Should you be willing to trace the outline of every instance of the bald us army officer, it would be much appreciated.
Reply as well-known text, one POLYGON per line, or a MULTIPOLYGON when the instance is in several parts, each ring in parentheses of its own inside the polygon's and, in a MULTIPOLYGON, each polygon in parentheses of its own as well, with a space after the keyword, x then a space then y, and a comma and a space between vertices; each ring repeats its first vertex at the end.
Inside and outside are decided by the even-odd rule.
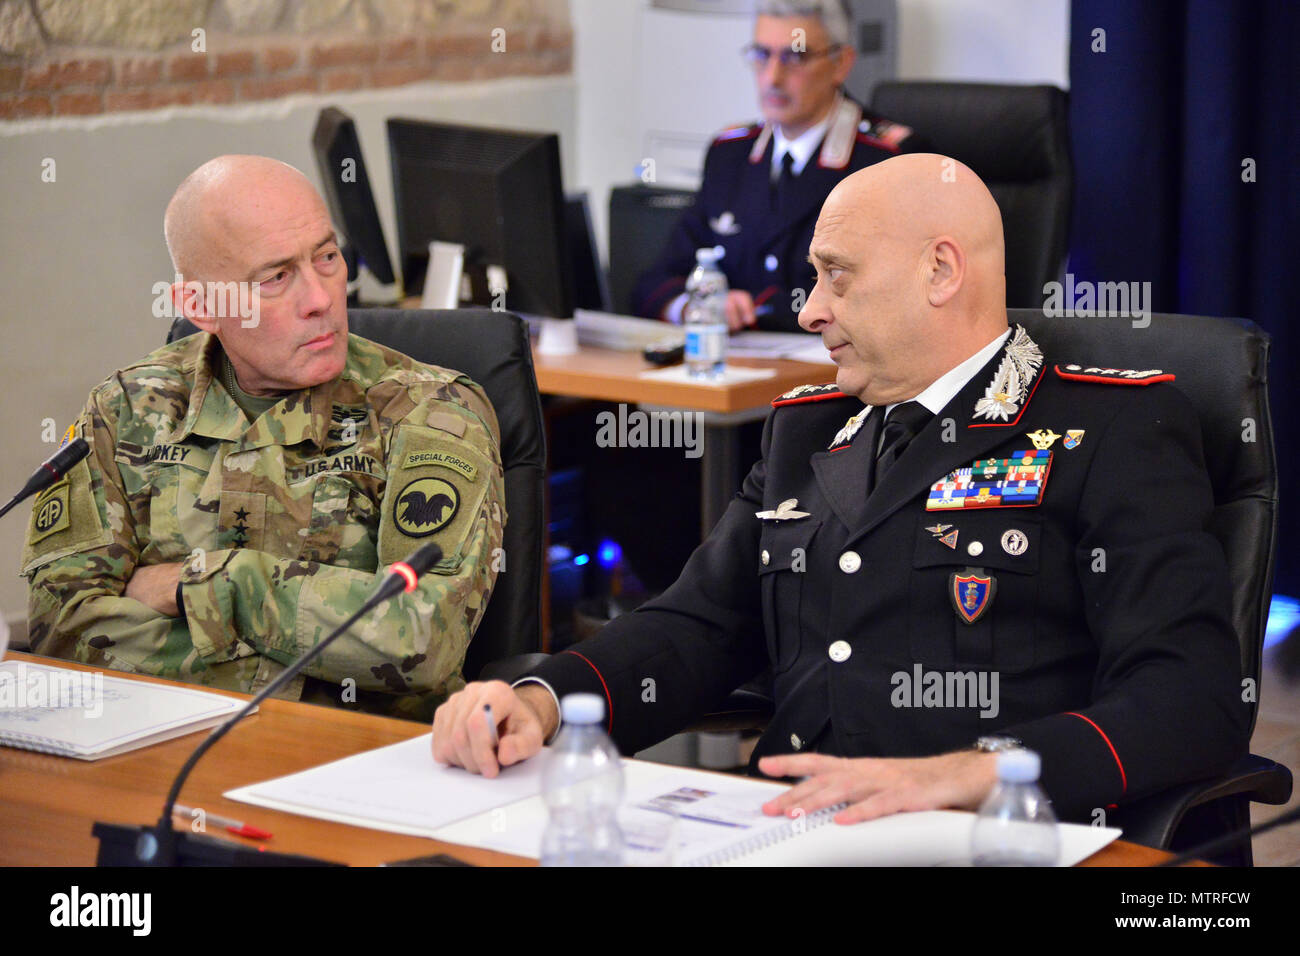
POLYGON ((345 266, 323 201, 302 173, 274 159, 224 155, 201 166, 181 184, 166 210, 165 235, 179 281, 171 288, 175 307, 203 331, 150 353, 97 386, 72 431, 91 444, 91 454, 35 502, 21 567, 29 582, 30 637, 36 653, 122 670, 253 693, 346 619, 373 591, 387 566, 433 540, 445 557, 414 591, 388 601, 337 641, 284 691, 288 697, 426 719, 445 696, 463 685, 460 668, 495 581, 505 510, 497 419, 481 387, 455 371, 429 366, 347 332, 345 266))
POLYGON ((624 753, 634 752, 689 726, 767 664, 775 675, 775 712, 757 746, 752 771, 805 779, 765 806, 767 813, 808 812, 843 801, 841 824, 906 810, 977 807, 995 782, 995 749, 1026 746, 1042 756, 1042 783, 1063 818, 1079 820, 1179 783, 1220 773, 1245 752, 1249 707, 1243 703, 1224 555, 1207 527, 1213 503, 1194 410, 1164 369, 1094 369, 1046 352, 1020 327, 1008 328, 1000 215, 990 192, 968 168, 944 156, 917 154, 890 159, 849 176, 829 194, 810 245, 818 279, 799 322, 820 336, 837 368, 835 385, 801 387, 779 398, 765 425, 761 458, 713 531, 665 594, 546 662, 523 684, 471 683, 434 716, 434 756, 488 775, 535 753, 557 728, 556 697, 579 690, 608 700, 609 731, 624 753), (481 706, 487 700, 500 722, 500 749, 493 749, 481 706))

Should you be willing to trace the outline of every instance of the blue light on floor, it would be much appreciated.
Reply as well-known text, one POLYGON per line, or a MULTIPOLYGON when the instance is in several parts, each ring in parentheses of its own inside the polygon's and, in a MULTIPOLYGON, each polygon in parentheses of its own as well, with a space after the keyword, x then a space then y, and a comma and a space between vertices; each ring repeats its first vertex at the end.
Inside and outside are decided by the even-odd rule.
POLYGON ((1266 627, 1264 646, 1268 647, 1280 641, 1300 624, 1300 599, 1279 595, 1274 595, 1271 602, 1266 627))
POLYGON ((620 545, 616 542, 610 540, 606 540, 601 542, 598 549, 598 561, 603 568, 608 569, 613 567, 622 561, 622 551, 620 545))

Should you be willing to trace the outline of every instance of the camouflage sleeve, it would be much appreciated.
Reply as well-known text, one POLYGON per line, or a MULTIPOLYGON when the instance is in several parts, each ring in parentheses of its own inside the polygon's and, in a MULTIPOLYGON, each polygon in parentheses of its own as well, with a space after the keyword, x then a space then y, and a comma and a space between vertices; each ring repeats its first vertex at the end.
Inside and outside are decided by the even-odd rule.
POLYGON ((496 419, 477 385, 457 383, 457 391, 475 390, 483 405, 440 399, 435 390, 409 386, 414 407, 396 423, 385 441, 387 482, 381 503, 377 549, 380 570, 376 573, 281 558, 249 548, 210 552, 201 571, 187 566, 182 575, 185 609, 197 653, 222 658, 232 644, 243 643, 281 663, 289 663, 329 634, 372 594, 391 562, 403 559, 430 540, 441 545, 445 557, 414 591, 383 603, 330 646, 305 673, 338 685, 350 678, 358 690, 444 696, 463 686, 460 670, 470 638, 482 616, 499 567, 504 521, 504 481, 496 419))
POLYGON ((115 461, 115 432, 123 396, 111 383, 96 390, 72 430, 90 444, 90 454, 34 501, 20 571, 29 580, 29 636, 35 653, 125 670, 191 680, 205 665, 195 660, 183 622, 160 614, 141 603, 122 595, 140 557, 135 533, 136 519, 115 461))

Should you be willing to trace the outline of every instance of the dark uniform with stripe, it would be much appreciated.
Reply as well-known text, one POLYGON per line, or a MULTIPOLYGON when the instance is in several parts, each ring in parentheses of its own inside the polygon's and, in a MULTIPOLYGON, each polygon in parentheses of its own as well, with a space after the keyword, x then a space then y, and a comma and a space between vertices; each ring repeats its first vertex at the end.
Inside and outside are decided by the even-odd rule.
POLYGON ((776 709, 754 756, 810 749, 846 756, 925 756, 970 746, 981 734, 1008 733, 1043 755, 1043 784, 1063 817, 1088 820, 1092 811, 1223 770, 1245 752, 1249 707, 1243 703, 1224 555, 1207 526, 1213 502, 1194 409, 1164 373, 1081 368, 1047 356, 1017 398, 996 394, 1007 345, 922 429, 868 497, 863 481, 877 440, 873 423, 829 450, 847 419, 863 407, 831 386, 805 387, 778 400, 764 430, 763 456, 717 526, 666 593, 538 670, 559 694, 588 690, 609 698, 612 736, 624 752, 634 752, 688 726, 770 663, 774 671, 776 709), (976 682, 997 675, 993 707, 974 700, 976 682), (1000 402, 1006 418, 976 415, 977 403, 1000 402))
POLYGON ((641 316, 656 317, 684 288, 698 248, 722 245, 726 251, 720 265, 731 288, 750 291, 758 311, 758 328, 799 332, 793 290, 802 289, 804 299, 815 284, 815 271, 806 260, 817 216, 830 190, 850 173, 900 153, 920 151, 922 147, 910 128, 862 110, 854 101, 841 97, 820 148, 785 189, 775 190, 771 181, 774 131, 768 125, 739 126, 724 131, 715 139, 706 156, 702 182, 694 204, 684 212, 659 260, 639 281, 633 293, 633 307, 641 316))

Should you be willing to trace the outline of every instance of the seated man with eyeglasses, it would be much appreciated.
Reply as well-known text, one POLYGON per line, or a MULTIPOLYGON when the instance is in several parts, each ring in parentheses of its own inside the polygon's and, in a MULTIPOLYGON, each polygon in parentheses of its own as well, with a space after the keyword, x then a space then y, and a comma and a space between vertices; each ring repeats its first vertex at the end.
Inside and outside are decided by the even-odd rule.
POLYGON ((699 248, 721 246, 726 250, 720 264, 730 286, 726 313, 732 331, 748 327, 779 331, 799 331, 797 315, 816 278, 806 257, 818 211, 833 187, 854 171, 902 152, 918 152, 925 148, 909 127, 870 113, 844 94, 841 88, 855 61, 848 18, 841 0, 759 0, 753 40, 742 52, 754 71, 764 122, 727 128, 717 136, 706 154, 702 183, 693 206, 685 212, 655 266, 640 278, 632 298, 637 314, 679 322, 686 299, 685 285, 699 248))

